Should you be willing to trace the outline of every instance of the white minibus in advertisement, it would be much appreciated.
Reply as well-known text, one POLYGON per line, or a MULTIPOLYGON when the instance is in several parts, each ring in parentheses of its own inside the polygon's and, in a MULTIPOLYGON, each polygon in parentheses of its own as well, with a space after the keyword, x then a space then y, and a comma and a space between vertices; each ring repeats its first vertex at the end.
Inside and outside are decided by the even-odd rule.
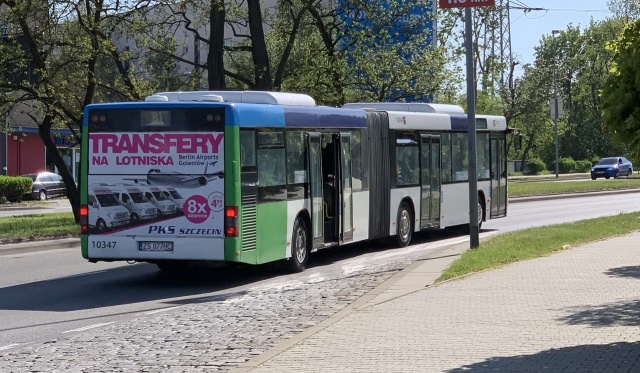
POLYGON ((100 232, 104 232, 108 230, 127 225, 130 221, 130 215, 128 210, 120 204, 118 200, 110 189, 104 186, 89 187, 88 204, 88 208, 90 212, 89 227, 92 231, 100 232))

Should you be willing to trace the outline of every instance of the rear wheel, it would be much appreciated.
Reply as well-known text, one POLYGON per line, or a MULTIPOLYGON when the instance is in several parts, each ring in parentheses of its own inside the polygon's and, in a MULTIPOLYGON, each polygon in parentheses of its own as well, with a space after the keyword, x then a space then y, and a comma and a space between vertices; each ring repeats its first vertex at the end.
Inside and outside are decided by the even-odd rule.
POLYGON ((292 237, 291 246, 292 250, 291 254, 291 258, 289 258, 287 263, 290 271, 295 273, 302 272, 306 267, 310 251, 309 249, 310 243, 308 231, 304 219, 298 217, 294 223, 292 237))
POLYGON ((39 193, 39 200, 42 200, 43 201, 47 199, 47 194, 45 190, 41 190, 39 193))
POLYGON ((627 173, 627 177, 632 175, 633 170, 630 168, 627 173))
POLYGON ((596 177, 592 176, 591 178, 592 180, 596 180, 596 177))
POLYGON ((398 247, 405 247, 409 244, 412 237, 413 229, 413 218, 411 210, 409 206, 406 202, 402 202, 398 210, 397 218, 397 222, 396 243, 398 247))

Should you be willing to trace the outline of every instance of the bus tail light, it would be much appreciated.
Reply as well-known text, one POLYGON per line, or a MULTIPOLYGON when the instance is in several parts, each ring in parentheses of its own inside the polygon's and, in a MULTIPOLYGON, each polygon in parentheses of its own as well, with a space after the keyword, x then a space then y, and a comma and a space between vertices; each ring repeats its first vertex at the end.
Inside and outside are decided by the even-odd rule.
POLYGON ((80 216, 79 221, 81 229, 81 234, 87 234, 88 232, 88 206, 86 205, 81 205, 80 208, 80 216))
POLYGON ((238 206, 226 206, 224 212, 225 210, 225 236, 232 237, 237 237, 239 233, 238 224, 238 206))

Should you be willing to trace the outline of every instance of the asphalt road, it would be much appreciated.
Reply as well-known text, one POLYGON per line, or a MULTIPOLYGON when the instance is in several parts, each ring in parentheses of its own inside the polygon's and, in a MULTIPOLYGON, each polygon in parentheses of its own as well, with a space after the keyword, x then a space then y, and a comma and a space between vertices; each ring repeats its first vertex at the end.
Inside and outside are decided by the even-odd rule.
MULTIPOLYGON (((456 230, 418 234, 412 245, 404 249, 394 249, 380 243, 367 243, 318 252, 311 257, 310 266, 304 273, 287 276, 273 266, 230 268, 191 272, 184 276, 169 276, 146 264, 105 263, 89 264, 81 258, 78 250, 70 249, 16 255, 0 256, 0 356, 6 361, 27 366, 34 351, 39 358, 50 359, 52 365, 45 369, 64 371, 67 367, 65 361, 91 361, 94 357, 98 360, 105 344, 127 344, 128 338, 134 338, 136 349, 129 354, 141 354, 181 335, 207 334, 217 359, 226 364, 242 362, 258 351, 268 347, 290 333, 312 324, 371 289, 397 271, 431 251, 447 245, 468 242, 468 237, 456 230), (70 351, 63 353, 45 348, 52 341, 70 351), (226 349, 228 344, 246 346, 242 353, 226 349), (144 333, 148 339, 130 336, 126 333, 144 333), (82 346, 88 340, 97 342, 82 346)), ((637 193, 606 195, 509 204, 508 217, 485 222, 480 237, 531 227, 640 210, 640 200, 637 193)))

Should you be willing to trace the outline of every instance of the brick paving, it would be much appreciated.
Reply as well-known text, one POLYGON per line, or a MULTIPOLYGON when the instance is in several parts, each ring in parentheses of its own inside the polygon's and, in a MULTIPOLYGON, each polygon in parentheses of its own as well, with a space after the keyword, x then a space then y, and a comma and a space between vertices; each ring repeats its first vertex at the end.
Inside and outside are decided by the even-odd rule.
MULTIPOLYGON (((239 367, 233 372, 480 372, 640 372, 640 233, 636 233, 569 249, 549 256, 518 263, 433 286, 381 301, 384 292, 366 303, 336 317, 325 325, 285 343, 239 367)), ((429 265, 446 266, 438 261, 425 261, 422 268, 426 274, 429 265)), ((422 280, 428 285, 431 277, 422 280)))

